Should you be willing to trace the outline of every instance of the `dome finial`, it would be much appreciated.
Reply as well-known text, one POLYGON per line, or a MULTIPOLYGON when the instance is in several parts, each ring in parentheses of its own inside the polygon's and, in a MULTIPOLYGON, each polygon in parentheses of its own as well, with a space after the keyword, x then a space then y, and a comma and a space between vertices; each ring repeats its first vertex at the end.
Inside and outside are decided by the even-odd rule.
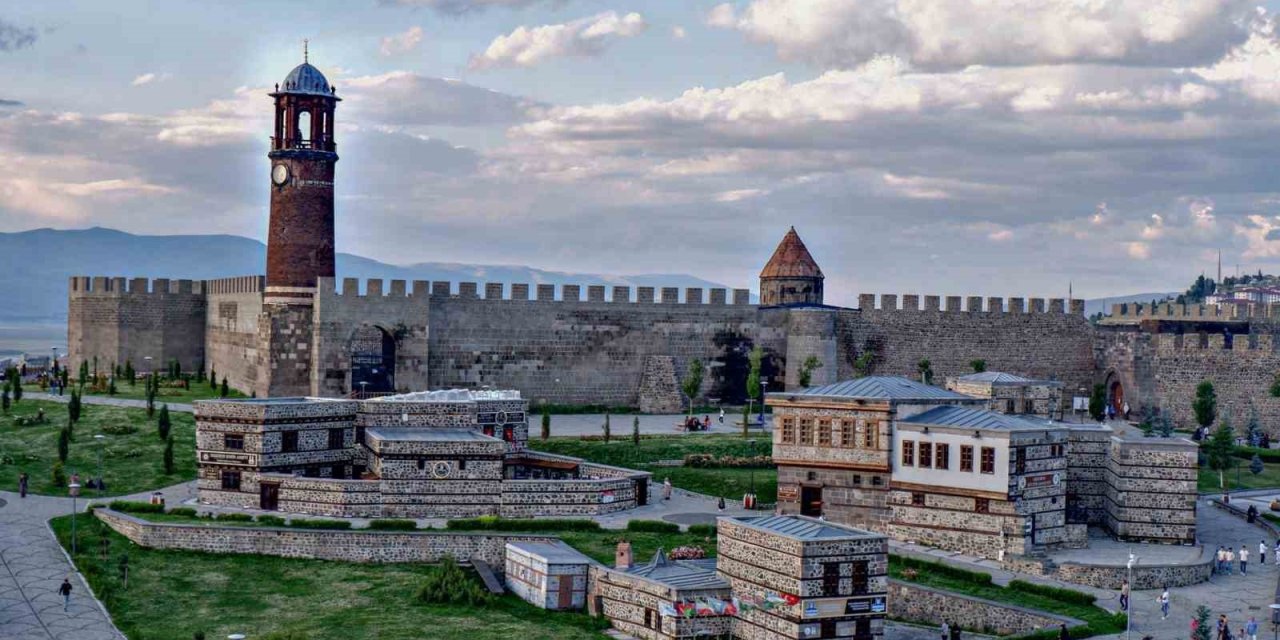
POLYGON ((308 38, 303 40, 304 48, 304 63, 309 62, 309 57, 308 46, 309 42, 308 38))

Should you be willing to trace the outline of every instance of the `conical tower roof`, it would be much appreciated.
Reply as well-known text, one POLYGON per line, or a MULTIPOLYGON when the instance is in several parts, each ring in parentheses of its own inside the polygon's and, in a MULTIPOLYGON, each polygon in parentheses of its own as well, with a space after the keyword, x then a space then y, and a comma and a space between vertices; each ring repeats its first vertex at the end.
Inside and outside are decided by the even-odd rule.
POLYGON ((797 277, 818 278, 824 278, 821 270, 793 226, 789 230, 777 247, 773 255, 760 274, 761 278, 797 277))

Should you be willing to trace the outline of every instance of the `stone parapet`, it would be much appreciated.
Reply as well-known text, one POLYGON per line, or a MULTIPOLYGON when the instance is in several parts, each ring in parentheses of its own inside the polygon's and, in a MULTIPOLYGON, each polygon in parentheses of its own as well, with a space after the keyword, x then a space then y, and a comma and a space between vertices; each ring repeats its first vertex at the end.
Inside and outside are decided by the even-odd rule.
POLYGON ((1070 627, 1082 625, 1082 621, 1039 611, 899 581, 891 580, 889 586, 889 610, 891 618, 934 626, 938 626, 945 622, 952 626, 989 635, 1002 636, 1021 635, 1048 628, 1055 628, 1064 622, 1070 627))

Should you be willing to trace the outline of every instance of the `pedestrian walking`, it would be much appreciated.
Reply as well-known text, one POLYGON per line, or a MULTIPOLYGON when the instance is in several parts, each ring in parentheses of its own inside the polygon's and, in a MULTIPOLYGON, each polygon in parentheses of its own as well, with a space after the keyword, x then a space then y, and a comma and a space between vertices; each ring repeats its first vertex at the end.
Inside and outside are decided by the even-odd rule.
POLYGON ((1215 561, 1215 573, 1221 574, 1225 572, 1225 550, 1221 545, 1216 552, 1215 561))
POLYGON ((28 474, 24 472, 19 474, 19 488, 20 498, 25 498, 27 494, 29 481, 28 474))
POLYGON ((719 512, 723 512, 726 506, 723 496, 721 496, 718 501, 717 507, 719 512))
POLYGON ((1162 619, 1167 619, 1169 610, 1169 606, 1170 600, 1167 585, 1162 592, 1158 599, 1162 613, 1162 619))
POLYGON ((1070 635, 1066 623, 1061 623, 1060 626, 1059 636, 1059 640, 1070 640, 1070 635))
POLYGON ((1217 621, 1216 638, 1219 640, 1225 640, 1229 635, 1229 628, 1227 623, 1225 614, 1221 614, 1217 621))
POLYGON ((725 411, 723 407, 719 410, 718 420, 719 424, 723 424, 724 423, 725 415, 725 411))
POLYGON ((1242 576, 1247 574, 1247 570, 1248 552, 1245 546, 1242 544, 1239 557, 1240 559, 1240 568, 1242 576))
POLYGON ((1257 640, 1257 634, 1259 626, 1256 618, 1251 616, 1244 630, 1247 640, 1257 640))
POLYGON ((1259 565, 1264 567, 1266 563, 1267 545, 1264 540, 1261 540, 1258 547, 1259 551, 1259 565))
POLYGON ((57 592, 64 598, 64 612, 68 610, 71 592, 72 592, 72 586, 68 578, 65 577, 57 592))
POLYGON ((670 480, 668 476, 668 478, 664 478, 662 491, 663 499, 666 500, 670 500, 672 493, 672 485, 670 480))
POLYGON ((1120 606, 1122 611, 1128 612, 1130 593, 1130 585, 1128 580, 1124 580, 1120 592, 1120 606))
POLYGON ((950 634, 950 627, 948 623, 944 620, 940 628, 940 634, 941 640, 949 640, 950 634))

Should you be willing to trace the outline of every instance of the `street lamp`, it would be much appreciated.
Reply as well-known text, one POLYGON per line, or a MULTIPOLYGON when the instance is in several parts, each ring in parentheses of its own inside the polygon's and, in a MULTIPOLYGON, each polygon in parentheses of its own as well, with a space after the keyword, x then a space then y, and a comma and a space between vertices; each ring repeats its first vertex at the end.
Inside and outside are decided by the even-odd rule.
MULTIPOLYGON (((750 493, 754 499, 755 494, 754 479, 754 459, 751 462, 749 477, 750 487, 750 493)), ((755 453, 756 439, 750 439, 748 443, 749 445, 749 450, 751 458, 755 458, 755 453)))
POLYGON ((78 481, 78 474, 73 474, 69 486, 69 494, 72 499, 72 554, 73 558, 77 554, 76 533, 76 522, 78 513, 76 501, 80 491, 80 485, 78 481))
POLYGON ((762 378, 760 382, 761 404, 759 416, 761 428, 762 430, 764 427, 765 394, 767 385, 767 381, 762 378))
MULTIPOLYGON (((1132 590, 1132 569, 1138 557, 1130 551, 1126 565, 1127 573, 1127 580, 1132 590)), ((1125 631, 1126 640, 1129 640, 1131 628, 1131 623, 1133 610, 1132 603, 1132 599, 1130 596, 1126 612, 1126 633, 1125 631)))
POLYGON ((98 444, 98 470, 97 485, 99 497, 102 497, 103 489, 103 449, 105 442, 105 436, 102 434, 95 434, 94 437, 98 444))
POLYGON ((361 390, 361 399, 366 398, 366 390, 368 383, 367 381, 361 381, 359 383, 361 390))

